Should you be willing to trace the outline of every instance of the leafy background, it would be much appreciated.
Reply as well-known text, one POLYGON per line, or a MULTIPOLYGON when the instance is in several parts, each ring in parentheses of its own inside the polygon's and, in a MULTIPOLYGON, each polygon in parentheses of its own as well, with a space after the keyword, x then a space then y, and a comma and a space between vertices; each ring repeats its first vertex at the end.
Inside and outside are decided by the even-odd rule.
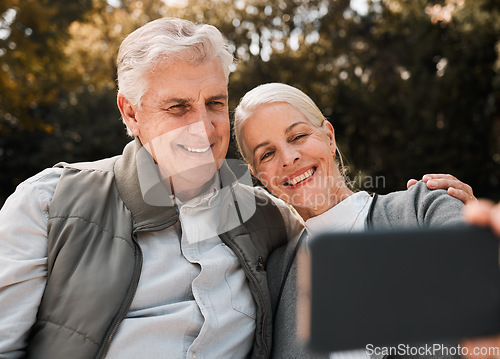
MULTIPOLYGON (((500 3, 496 0, 391 0, 365 1, 333 0, 235 0, 194 1, 190 0, 0 0, 0 206, 20 182, 44 168, 61 161, 87 161, 119 154, 128 140, 116 106, 115 58, 119 44, 127 34, 148 21, 165 16, 174 16, 214 25, 220 29, 233 45, 238 62, 230 77, 230 109, 234 108, 243 94, 260 83, 280 81, 300 88, 312 97, 335 127, 337 141, 350 167, 350 176, 358 187, 381 193, 403 189, 407 180, 431 172, 451 173, 473 186, 477 196, 500 200, 500 3)), ((229 157, 237 157, 235 146, 231 144, 229 157)))

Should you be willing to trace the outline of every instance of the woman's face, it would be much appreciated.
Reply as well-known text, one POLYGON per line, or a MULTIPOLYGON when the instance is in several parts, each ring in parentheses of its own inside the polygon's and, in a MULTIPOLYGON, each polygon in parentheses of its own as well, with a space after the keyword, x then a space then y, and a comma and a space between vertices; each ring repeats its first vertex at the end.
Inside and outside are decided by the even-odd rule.
POLYGON ((337 168, 334 158, 336 148, 333 128, 328 121, 324 121, 322 127, 316 127, 298 110, 288 103, 280 102, 262 105, 244 124, 241 133, 243 145, 246 149, 251 160, 251 172, 276 196, 294 206, 305 219, 324 212, 342 200, 339 196, 339 191, 344 183, 337 168))

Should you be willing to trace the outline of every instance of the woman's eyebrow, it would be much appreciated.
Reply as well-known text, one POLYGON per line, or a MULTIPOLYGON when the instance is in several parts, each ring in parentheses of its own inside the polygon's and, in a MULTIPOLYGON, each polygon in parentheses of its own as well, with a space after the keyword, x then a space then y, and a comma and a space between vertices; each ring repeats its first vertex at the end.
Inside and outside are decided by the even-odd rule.
POLYGON ((258 149, 265 146, 269 145, 271 143, 268 141, 264 141, 266 142, 263 142, 256 146, 253 151, 253 155, 255 158, 255 154, 258 149))
POLYGON ((293 128, 297 126, 302 124, 309 125, 309 123, 302 121, 298 121, 300 122, 297 122, 291 125, 285 130, 285 134, 287 134, 293 130, 293 128))
MULTIPOLYGON (((287 134, 291 131, 297 126, 302 124, 309 125, 308 123, 303 121, 299 121, 291 125, 285 129, 285 134, 287 134)), ((269 141, 265 141, 256 146, 253 151, 253 155, 255 156, 256 151, 260 148, 266 146, 270 144, 270 142, 269 141)))

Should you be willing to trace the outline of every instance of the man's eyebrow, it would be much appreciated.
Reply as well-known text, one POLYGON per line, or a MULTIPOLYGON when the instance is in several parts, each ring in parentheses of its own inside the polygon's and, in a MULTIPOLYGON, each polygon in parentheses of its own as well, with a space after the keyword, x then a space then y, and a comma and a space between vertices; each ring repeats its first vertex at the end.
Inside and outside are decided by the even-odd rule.
POLYGON ((208 98, 207 100, 208 102, 210 101, 223 100, 227 101, 228 99, 228 95, 222 94, 218 95, 216 95, 208 98))
MULTIPOLYGON (((186 104, 194 101, 194 99, 190 98, 177 98, 173 97, 175 98, 169 98, 161 102, 164 106, 175 103, 176 104, 186 104)), ((227 101, 228 99, 228 95, 224 94, 219 94, 221 95, 210 96, 212 97, 207 98, 207 102, 219 100, 222 100, 227 101)))
POLYGON ((166 106, 170 104, 185 104, 190 102, 193 100, 190 98, 170 98, 163 101, 162 102, 163 105, 166 106))

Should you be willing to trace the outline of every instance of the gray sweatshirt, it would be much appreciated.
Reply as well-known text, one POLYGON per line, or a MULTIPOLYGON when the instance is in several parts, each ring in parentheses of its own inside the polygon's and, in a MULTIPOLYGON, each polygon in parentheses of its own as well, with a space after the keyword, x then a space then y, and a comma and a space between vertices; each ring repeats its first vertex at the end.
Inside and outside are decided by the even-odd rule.
MULTIPOLYGON (((394 192, 386 195, 374 195, 372 202, 365 224, 366 229, 378 229, 453 226, 463 222, 461 213, 463 206, 462 202, 450 196, 443 190, 429 190, 422 181, 405 191, 394 192)), ((306 349, 304 345, 296 339, 296 279, 297 271, 296 262, 294 261, 287 278, 282 295, 281 300, 275 320, 273 339, 272 358, 285 359, 298 358, 303 359, 328 358, 328 355, 314 353, 306 349)), ((268 260, 267 268, 274 313, 283 275, 291 254, 296 244, 291 242, 286 246, 282 247, 275 251, 268 260)), ((418 358, 431 358, 430 355, 418 358)))

